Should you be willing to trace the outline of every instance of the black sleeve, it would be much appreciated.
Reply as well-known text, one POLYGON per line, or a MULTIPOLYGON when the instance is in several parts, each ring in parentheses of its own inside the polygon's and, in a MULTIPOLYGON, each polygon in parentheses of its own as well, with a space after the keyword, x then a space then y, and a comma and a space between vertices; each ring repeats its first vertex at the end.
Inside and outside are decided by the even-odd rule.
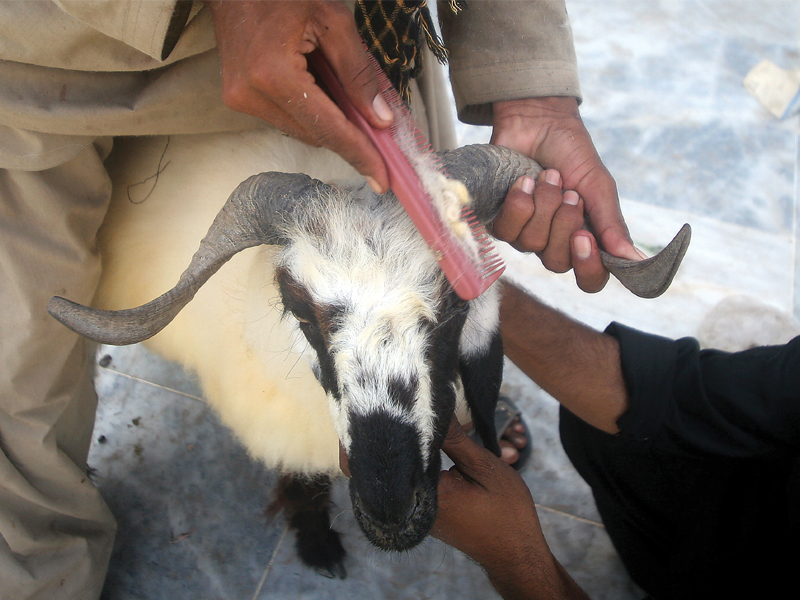
POLYGON ((800 449, 800 336, 783 346, 759 347, 736 353, 729 353, 717 350, 700 350, 697 340, 690 338, 674 340, 644 333, 613 322, 605 331, 620 342, 622 369, 630 397, 630 408, 617 422, 623 436, 648 441, 661 450, 685 452, 700 452, 729 457, 762 457, 796 455, 800 449))

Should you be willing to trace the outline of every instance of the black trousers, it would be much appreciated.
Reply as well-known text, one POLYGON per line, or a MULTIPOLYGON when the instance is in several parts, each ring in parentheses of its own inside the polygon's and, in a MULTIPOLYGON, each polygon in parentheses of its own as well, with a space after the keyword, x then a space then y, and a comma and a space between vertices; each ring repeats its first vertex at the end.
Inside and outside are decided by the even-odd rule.
POLYGON ((800 597, 800 545, 798 520, 800 516, 798 462, 796 458, 761 460, 723 458, 675 452, 657 452, 650 443, 601 432, 562 408, 560 422, 561 443, 574 466, 591 487, 598 509, 611 540, 634 581, 657 600, 695 598, 771 598, 800 597))

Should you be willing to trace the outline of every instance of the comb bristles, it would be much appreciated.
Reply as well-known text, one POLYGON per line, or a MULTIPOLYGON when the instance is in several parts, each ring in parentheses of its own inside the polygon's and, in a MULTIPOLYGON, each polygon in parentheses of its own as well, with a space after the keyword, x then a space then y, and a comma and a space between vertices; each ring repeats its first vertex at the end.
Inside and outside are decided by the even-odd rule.
POLYGON ((480 263, 477 267, 480 275, 482 279, 485 279, 505 267, 502 259, 497 252, 492 238, 487 232, 483 224, 481 224, 476 214, 472 208, 467 206, 462 208, 462 220, 471 228, 474 240, 478 246, 477 252, 480 263))
POLYGON ((442 269, 458 295, 465 300, 475 299, 496 280, 505 267, 501 258, 496 255, 492 241, 471 207, 463 207, 460 222, 450 225, 446 209, 452 205, 438 206, 443 184, 440 175, 448 179, 446 171, 422 132, 415 124, 407 107, 382 70, 371 56, 382 94, 396 120, 387 130, 374 130, 348 98, 323 55, 316 51, 308 56, 320 76, 348 118, 356 124, 371 140, 386 163, 392 188, 425 240, 435 253, 442 269), (462 233, 461 223, 467 224, 471 231, 462 233))
POLYGON ((502 264, 502 258, 498 255, 494 255, 494 257, 489 260, 485 265, 486 269, 491 269, 498 265, 502 264))

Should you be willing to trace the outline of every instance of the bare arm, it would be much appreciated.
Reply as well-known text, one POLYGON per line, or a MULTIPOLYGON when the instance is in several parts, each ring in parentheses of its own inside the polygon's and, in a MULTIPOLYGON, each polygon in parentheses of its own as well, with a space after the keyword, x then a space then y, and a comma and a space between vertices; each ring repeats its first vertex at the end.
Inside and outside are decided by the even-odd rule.
POLYGON ((457 548, 475 560, 484 568, 491 583, 505 600, 586 599, 585 595, 553 555, 544 537, 531 494, 523 480, 514 469, 470 439, 454 418, 442 448, 456 464, 450 470, 442 473, 439 486, 439 509, 432 533, 440 539, 457 548))
POLYGON ((613 337, 594 330, 541 303, 518 287, 506 281, 501 302, 500 323, 505 353, 528 376, 569 410, 590 424, 609 433, 619 432, 616 421, 627 409, 629 401, 620 363, 619 343, 613 337))

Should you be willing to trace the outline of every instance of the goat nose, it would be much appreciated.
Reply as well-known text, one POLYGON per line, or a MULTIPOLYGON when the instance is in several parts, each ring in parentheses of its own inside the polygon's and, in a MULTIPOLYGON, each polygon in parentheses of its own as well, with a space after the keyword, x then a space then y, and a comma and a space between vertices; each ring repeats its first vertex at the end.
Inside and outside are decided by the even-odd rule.
POLYGON ((351 441, 348 458, 352 490, 357 496, 363 510, 375 522, 387 525, 401 525, 408 520, 416 508, 418 487, 423 477, 423 464, 419 436, 414 427, 394 417, 381 413, 351 418, 351 441))
POLYGON ((390 481, 387 477, 384 481, 376 480, 369 481, 366 485, 359 485, 356 481, 355 486, 362 509, 377 523, 389 526, 399 526, 407 522, 414 513, 416 506, 416 500, 415 485, 400 485, 395 481, 390 481))

